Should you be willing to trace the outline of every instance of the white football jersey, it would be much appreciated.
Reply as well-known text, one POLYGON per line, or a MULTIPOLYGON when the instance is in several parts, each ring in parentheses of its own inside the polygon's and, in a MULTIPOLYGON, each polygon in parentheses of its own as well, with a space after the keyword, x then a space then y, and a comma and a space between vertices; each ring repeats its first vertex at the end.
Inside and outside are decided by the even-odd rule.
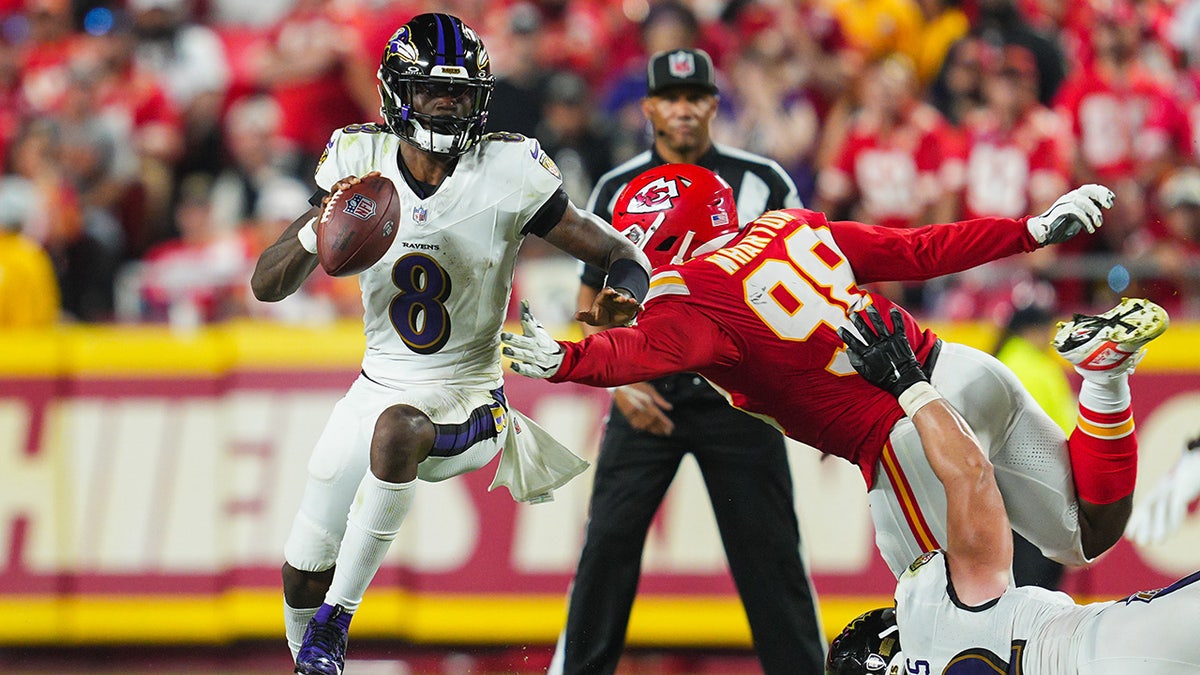
POLYGON ((944 551, 936 550, 922 555, 906 568, 899 579, 895 594, 896 607, 902 653, 908 673, 1022 673, 1026 675, 1059 675, 1076 672, 1080 644, 1091 620, 1111 603, 1076 604, 1069 595, 1037 587, 1010 587, 997 599, 976 607, 968 607, 959 602, 951 586, 944 551), (1014 661, 1020 661, 1020 668, 1009 668, 1014 661))
POLYGON ((380 125, 363 123, 335 131, 316 170, 316 182, 325 191, 342 178, 378 171, 394 182, 403 208, 392 248, 375 265, 358 275, 363 296, 366 345, 363 368, 369 377, 388 386, 443 384, 496 387, 503 381, 498 343, 511 290, 514 267, 524 227, 562 184, 558 169, 534 139, 511 133, 490 133, 460 157, 454 170, 432 196, 422 199, 407 185, 399 167, 399 148, 403 141, 380 125))

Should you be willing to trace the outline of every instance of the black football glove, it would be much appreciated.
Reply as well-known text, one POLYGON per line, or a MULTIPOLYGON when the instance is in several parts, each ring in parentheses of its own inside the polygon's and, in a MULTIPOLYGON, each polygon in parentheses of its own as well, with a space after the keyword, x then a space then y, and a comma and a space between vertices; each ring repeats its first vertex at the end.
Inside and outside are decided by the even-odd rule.
POLYGON ((870 304, 864 311, 852 314, 850 318, 866 342, 859 339, 846 328, 838 328, 838 333, 847 346, 849 359, 853 367, 865 380, 897 397, 914 384, 929 381, 918 362, 906 337, 905 320, 899 309, 893 307, 890 312, 894 332, 889 330, 875 306, 870 304), (862 316, 869 318, 873 329, 862 316))

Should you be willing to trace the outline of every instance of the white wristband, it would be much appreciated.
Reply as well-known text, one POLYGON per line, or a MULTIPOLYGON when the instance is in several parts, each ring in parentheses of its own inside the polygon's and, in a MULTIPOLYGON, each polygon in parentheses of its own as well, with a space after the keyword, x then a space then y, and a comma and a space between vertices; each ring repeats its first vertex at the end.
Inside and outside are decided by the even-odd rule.
POLYGON ((317 254, 317 235, 315 231, 315 224, 317 219, 314 215, 297 233, 297 238, 301 246, 310 254, 317 254))
POLYGON ((923 407, 931 402, 944 398, 929 382, 918 382, 909 387, 898 397, 898 401, 907 416, 911 418, 923 407))

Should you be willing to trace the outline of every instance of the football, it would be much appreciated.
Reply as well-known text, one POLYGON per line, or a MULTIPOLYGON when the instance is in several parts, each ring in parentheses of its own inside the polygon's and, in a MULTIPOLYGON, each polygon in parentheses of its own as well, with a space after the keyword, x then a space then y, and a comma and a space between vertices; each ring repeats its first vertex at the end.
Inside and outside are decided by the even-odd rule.
POLYGON ((316 226, 318 259, 326 273, 336 277, 351 276, 366 270, 380 260, 393 243, 400 219, 400 203, 399 196, 391 180, 382 176, 368 176, 358 184, 332 194, 316 226))

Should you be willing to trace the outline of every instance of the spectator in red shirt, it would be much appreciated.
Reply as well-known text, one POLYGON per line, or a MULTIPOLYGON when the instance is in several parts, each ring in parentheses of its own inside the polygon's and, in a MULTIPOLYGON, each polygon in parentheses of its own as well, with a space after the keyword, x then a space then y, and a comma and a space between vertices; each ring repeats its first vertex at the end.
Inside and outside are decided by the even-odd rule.
POLYGON ((128 0, 133 32, 136 38, 133 58, 139 70, 149 73, 180 113, 184 122, 184 147, 180 165, 181 171, 203 170, 212 174, 219 170, 220 120, 231 75, 225 44, 212 29, 191 20, 192 0, 128 0))
POLYGON ((22 121, 28 113, 26 102, 22 94, 19 77, 20 71, 18 48, 0 32, 0 167, 7 165, 7 150, 19 130, 22 121))
POLYGON ((1157 265, 1158 273, 1153 278, 1141 281, 1142 287, 1134 290, 1148 294, 1170 311, 1175 310, 1179 316, 1200 317, 1200 276, 1196 275, 1200 267, 1200 168, 1186 167, 1176 171, 1167 178, 1158 192, 1155 202, 1159 216, 1151 220, 1150 230, 1156 238, 1148 250, 1150 259, 1157 265))
POLYGON ((20 64, 22 96, 34 112, 43 113, 56 109, 69 85, 68 62, 80 37, 71 31, 74 24, 69 0, 28 0, 25 4, 25 16, 28 21, 28 37, 21 46, 20 64))
POLYGON ((1075 143, 1074 172, 1076 181, 1097 181, 1109 186, 1117 195, 1117 207, 1110 216, 1102 241, 1110 252, 1119 252, 1143 224, 1147 215, 1146 191, 1176 154, 1180 139, 1187 139, 1186 122, 1179 100, 1137 59, 1143 28, 1132 6, 1121 0, 1097 15, 1091 31, 1092 61, 1077 70, 1063 86, 1055 103, 1069 123, 1075 143))
POLYGON ((214 226, 211 216, 211 202, 208 179, 195 175, 184 180, 176 216, 180 237, 156 245, 146 254, 141 293, 144 319, 168 322, 179 328, 191 328, 201 323, 216 321, 245 314, 246 292, 255 261, 251 242, 235 231, 224 231, 214 226))
MULTIPOLYGON (((818 173, 816 208, 840 218, 872 221, 886 227, 909 228, 936 222, 949 222, 956 211, 963 170, 961 137, 937 110, 917 98, 917 79, 911 63, 906 57, 894 56, 869 66, 860 81, 861 107, 851 120, 848 132, 831 164, 818 173)), ((931 300, 934 286, 886 281, 874 286, 873 290, 904 297, 911 306, 926 306, 931 300)))
POLYGON ((1011 45, 994 54, 984 77, 982 89, 984 105, 968 114, 964 121, 967 156, 962 205, 963 216, 967 219, 985 216, 1017 217, 1024 213, 1044 211, 1069 187, 1069 166, 1059 117, 1037 101, 1037 69, 1032 54, 1020 46, 1011 45))
POLYGON ((131 217, 139 220, 126 222, 126 231, 133 233, 131 253, 138 256, 149 245, 170 235, 169 227, 172 197, 175 189, 175 167, 184 150, 184 121, 154 75, 138 66, 132 59, 136 42, 130 25, 117 21, 114 29, 104 34, 82 38, 69 63, 71 72, 87 81, 87 85, 93 88, 90 114, 121 134, 123 147, 132 148, 137 187, 142 191, 139 213, 131 217))
POLYGON ((327 0, 298 0, 292 12, 274 27, 261 49, 255 69, 257 83, 273 94, 283 111, 282 134, 296 144, 300 152, 314 161, 320 156, 331 130, 378 118, 379 101, 374 74, 373 57, 357 38, 358 34, 349 22, 335 12, 327 0))
POLYGON ((91 64, 75 63, 71 69, 71 85, 66 94, 56 121, 64 177, 69 181, 78 196, 85 232, 106 250, 105 259, 114 260, 124 257, 129 243, 134 244, 133 255, 141 255, 145 243, 140 216, 143 210, 138 174, 140 161, 134 150, 131 130, 127 120, 104 110, 99 81, 100 69, 91 64))
POLYGON ((956 209, 955 201, 962 179, 961 142, 957 134, 937 110, 917 98, 915 74, 910 62, 902 57, 891 57, 869 67, 861 82, 861 108, 852 121, 850 131, 830 166, 823 168, 818 177, 816 209, 890 227, 910 227, 936 222, 948 222, 956 209))
MULTIPOLYGON (((987 48, 985 70, 981 89, 984 103, 965 117, 963 130, 967 149, 966 169, 961 202, 961 218, 1014 217, 1047 209, 1061 193, 1068 189, 1069 167, 1060 119, 1037 100, 1037 69, 1032 55, 1022 47, 1011 45, 1001 49, 987 48)), ((991 318, 991 310, 1006 303, 1013 284, 1039 276, 1040 272, 1053 264, 1058 254, 1053 248, 1045 248, 1016 260, 986 266, 957 275, 947 282, 949 288, 937 296, 937 313, 958 320, 991 318)))

